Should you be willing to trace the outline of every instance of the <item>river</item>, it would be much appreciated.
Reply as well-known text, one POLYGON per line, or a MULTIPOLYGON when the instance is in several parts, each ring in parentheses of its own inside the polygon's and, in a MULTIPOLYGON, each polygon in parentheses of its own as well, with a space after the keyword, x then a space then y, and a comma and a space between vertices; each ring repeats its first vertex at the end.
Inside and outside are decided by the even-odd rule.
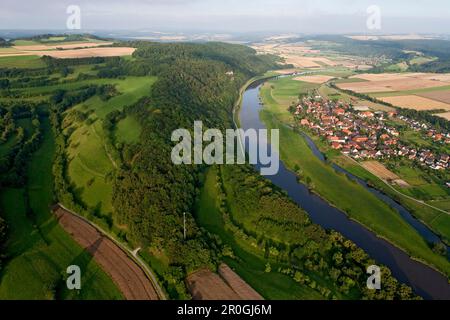
MULTIPOLYGON (((332 206, 315 194, 311 193, 305 185, 299 183, 295 173, 287 169, 280 159, 279 172, 275 175, 266 177, 279 187, 286 191, 292 200, 308 213, 312 221, 327 229, 332 229, 339 232, 362 248, 376 261, 389 267, 395 277, 400 281, 412 287, 415 292, 426 299, 450 299, 450 287, 447 277, 422 263, 412 259, 403 251, 394 246, 387 241, 378 237, 362 225, 348 218, 345 213, 332 206)), ((239 115, 241 127, 245 130, 252 128, 257 129, 266 129, 264 123, 260 120, 259 113, 262 108, 259 97, 259 91, 262 81, 257 81, 248 87, 243 95, 242 104, 239 115)), ((258 163, 255 168, 259 169, 261 167, 258 163)), ((258 143, 268 143, 263 140, 258 143)))

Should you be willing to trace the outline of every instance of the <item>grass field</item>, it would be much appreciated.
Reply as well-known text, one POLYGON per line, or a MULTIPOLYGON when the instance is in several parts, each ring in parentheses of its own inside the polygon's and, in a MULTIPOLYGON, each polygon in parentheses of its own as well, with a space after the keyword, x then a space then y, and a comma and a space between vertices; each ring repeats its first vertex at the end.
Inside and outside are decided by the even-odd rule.
MULTIPOLYGON (((68 151, 69 159, 68 174, 71 181, 76 185, 75 191, 79 199, 89 207, 95 210, 99 213, 109 215, 112 211, 112 186, 108 175, 116 169, 117 165, 113 157, 113 153, 105 142, 105 133, 103 129, 102 120, 109 112, 116 110, 121 110, 126 106, 134 104, 141 98, 150 94, 150 88, 157 78, 151 77, 128 77, 122 80, 114 80, 110 83, 115 84, 120 94, 107 101, 102 101, 98 95, 71 109, 86 112, 91 112, 90 118, 94 123, 80 122, 71 123, 74 130, 70 137, 68 151)), ((122 139, 126 142, 135 142, 139 138, 140 130, 136 120, 127 118, 119 124, 119 128, 115 135, 118 139, 122 139)))
POLYGON ((43 120, 44 137, 42 146, 32 157, 28 171, 29 179, 26 189, 10 189, 2 190, 0 202, 10 229, 10 233, 6 253, 8 257, 5 267, 0 275, 0 299, 121 299, 122 295, 111 280, 95 263, 90 255, 75 243, 69 235, 63 231, 50 211, 50 206, 53 202, 52 169, 52 159, 54 151, 53 137, 50 128, 50 124, 43 120), (70 291, 66 289, 64 278, 66 268, 73 264, 80 266, 82 271, 82 290, 78 292, 70 291), (26 198, 28 194, 29 211, 26 206, 26 198))
POLYGON ((40 68, 45 67, 45 63, 43 62, 39 56, 35 56, 31 55, 27 56, 23 55, 25 56, 16 56, 4 57, 0 57, 0 68, 40 68))
MULTIPOLYGON (((300 167, 302 179, 308 177, 314 190, 332 204, 345 211, 351 217, 359 221, 381 236, 388 239, 414 256, 433 264, 450 275, 450 264, 445 258, 433 253, 424 240, 410 225, 401 218, 399 214, 357 183, 349 180, 343 175, 336 173, 330 165, 321 161, 314 156, 303 137, 282 125, 282 121, 288 116, 283 104, 273 100, 266 100, 268 87, 266 85, 262 90, 261 95, 266 106, 260 115, 269 129, 280 129, 281 158, 290 169, 300 167)), ((275 93, 270 96, 277 96, 275 93)))
MULTIPOLYGON (((225 262, 237 272, 243 279, 266 299, 320 299, 320 295, 315 291, 307 287, 300 286, 291 278, 276 272, 265 273, 265 268, 267 261, 261 258, 253 252, 251 248, 242 243, 238 243, 236 238, 230 232, 225 229, 224 222, 218 207, 218 192, 216 184, 216 175, 219 171, 215 168, 210 168, 206 175, 205 182, 201 192, 200 198, 197 204, 196 215, 196 219, 199 225, 210 232, 219 236, 223 242, 232 248, 238 259, 225 258, 225 262)), ((239 210, 239 208, 233 208, 233 210, 239 210)), ((232 206, 232 201, 228 203, 232 206)), ((277 270, 273 266, 272 270, 277 270)))

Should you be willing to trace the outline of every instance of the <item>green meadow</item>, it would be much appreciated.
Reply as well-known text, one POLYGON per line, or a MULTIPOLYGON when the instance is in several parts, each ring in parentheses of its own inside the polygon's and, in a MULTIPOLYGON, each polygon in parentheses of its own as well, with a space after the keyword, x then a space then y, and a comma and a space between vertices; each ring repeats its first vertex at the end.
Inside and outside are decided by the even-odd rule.
POLYGON ((0 57, 0 68, 40 68, 45 67, 45 63, 43 62, 39 56, 36 56, 31 55, 27 56, 14 56, 0 57))

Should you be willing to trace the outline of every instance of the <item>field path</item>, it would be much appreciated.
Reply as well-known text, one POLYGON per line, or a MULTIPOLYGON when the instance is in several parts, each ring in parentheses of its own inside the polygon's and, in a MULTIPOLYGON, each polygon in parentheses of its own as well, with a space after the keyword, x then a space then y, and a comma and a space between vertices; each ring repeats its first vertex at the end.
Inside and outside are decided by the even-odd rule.
POLYGON ((127 300, 152 300, 165 299, 165 295, 152 272, 139 257, 133 256, 133 252, 117 241, 101 229, 86 219, 58 204, 53 210, 59 222, 66 231, 84 248, 93 256, 96 261, 112 279, 127 300))

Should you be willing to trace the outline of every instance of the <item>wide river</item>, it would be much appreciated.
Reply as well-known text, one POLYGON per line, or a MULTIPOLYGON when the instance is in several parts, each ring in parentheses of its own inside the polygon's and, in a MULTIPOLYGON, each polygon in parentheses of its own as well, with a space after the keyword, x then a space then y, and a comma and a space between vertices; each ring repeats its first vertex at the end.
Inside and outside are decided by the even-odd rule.
MULTIPOLYGON (((266 177, 279 187, 286 191, 295 202, 308 213, 312 221, 327 229, 332 229, 339 232, 362 248, 376 261, 389 267, 395 277, 400 281, 412 287, 416 293, 427 299, 450 299, 450 287, 447 277, 422 263, 412 259, 403 251, 394 246, 385 240, 378 237, 362 225, 349 219, 345 213, 334 207, 318 196, 310 192, 306 186, 299 182, 296 176, 292 171, 288 170, 282 161, 280 161, 279 172, 275 175, 266 177)), ((260 118, 259 114, 262 107, 259 96, 259 90, 262 82, 258 81, 249 86, 244 93, 239 117, 241 126, 244 130, 251 129, 266 129, 260 118)), ((261 165, 255 165, 259 169, 261 165)), ((268 143, 263 141, 258 143, 268 143)))

